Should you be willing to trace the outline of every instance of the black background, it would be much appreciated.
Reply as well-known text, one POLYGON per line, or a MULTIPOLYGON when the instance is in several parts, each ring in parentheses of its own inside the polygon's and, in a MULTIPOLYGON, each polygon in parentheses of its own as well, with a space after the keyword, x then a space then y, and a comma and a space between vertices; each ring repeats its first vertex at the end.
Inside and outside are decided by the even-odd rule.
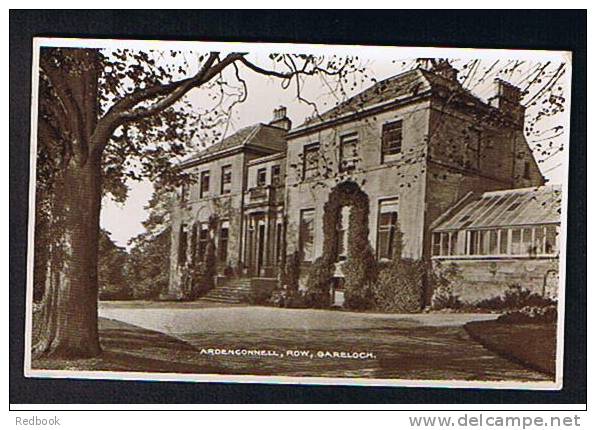
POLYGON ((10 12, 10 354, 10 403, 415 403, 586 403, 586 55, 586 11, 354 11, 14 11, 10 12), (539 391, 419 388, 387 388, 250 384, 147 382, 43 379, 23 378, 24 329, 27 240, 29 160, 30 90, 32 40, 35 36, 95 37, 178 40, 320 43, 341 44, 570 50, 573 57, 570 163, 566 286, 564 386, 562 391, 539 391))

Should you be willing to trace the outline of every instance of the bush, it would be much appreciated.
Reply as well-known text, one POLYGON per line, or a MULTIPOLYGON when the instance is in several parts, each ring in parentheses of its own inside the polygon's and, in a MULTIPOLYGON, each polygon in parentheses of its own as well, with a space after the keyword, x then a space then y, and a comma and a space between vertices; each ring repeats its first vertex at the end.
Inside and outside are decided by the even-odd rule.
POLYGON ((411 313, 420 311, 423 303, 423 286, 425 270, 423 262, 406 259, 397 259, 385 265, 378 273, 378 279, 373 288, 374 301, 377 308, 386 311, 411 313))
POLYGON ((518 284, 511 284, 503 295, 479 301, 475 304, 479 308, 491 310, 518 310, 527 307, 545 307, 550 306, 556 303, 556 301, 552 299, 544 297, 537 293, 532 292, 518 284))
POLYGON ((297 250, 289 256, 281 274, 280 279, 281 284, 282 288, 286 288, 293 291, 298 291, 299 287, 299 283, 300 271, 301 259, 300 254, 297 250))
POLYGON ((248 303, 252 305, 266 305, 270 304, 270 299, 272 296, 272 290, 268 288, 252 288, 248 296, 248 303))
POLYGON ((353 257, 348 259, 344 264, 343 269, 345 277, 345 298, 344 307, 355 310, 366 310, 374 307, 375 299, 373 291, 373 286, 377 281, 378 272, 376 259, 370 246, 366 246, 363 252, 358 255, 358 258, 353 257))
POLYGON ((431 310, 453 309, 454 310, 461 309, 464 305, 458 296, 454 292, 454 288, 461 279, 461 271, 455 262, 450 264, 445 267, 439 264, 431 274, 430 281, 432 288, 433 294, 431 298, 431 310))
POLYGON ((508 312, 500 316, 497 321, 504 323, 518 324, 527 323, 557 323, 557 307, 555 303, 547 306, 526 306, 518 310, 508 312))
POLYGON ((308 307, 306 296, 300 291, 296 290, 296 291, 288 289, 278 289, 273 292, 269 301, 270 304, 277 307, 294 308, 304 308, 308 307))
POLYGON ((330 306, 331 297, 330 296, 330 288, 334 273, 334 265, 329 263, 324 257, 319 257, 311 266, 306 285, 306 300, 309 306, 309 307, 320 308, 326 308, 330 306))

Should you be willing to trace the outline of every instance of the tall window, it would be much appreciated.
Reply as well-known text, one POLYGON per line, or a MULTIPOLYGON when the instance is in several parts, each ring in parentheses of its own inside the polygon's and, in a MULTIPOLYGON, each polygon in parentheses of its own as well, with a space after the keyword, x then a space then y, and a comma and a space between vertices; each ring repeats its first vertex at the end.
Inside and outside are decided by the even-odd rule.
POLYGON ((281 183, 281 178, 280 167, 279 165, 275 165, 271 167, 271 181, 272 185, 280 185, 281 183))
POLYGON ((340 163, 339 167, 340 171, 347 171, 355 168, 358 156, 357 152, 358 138, 358 132, 353 132, 351 133, 340 136, 340 152, 339 157, 340 163))
POLYGON ((260 187, 265 186, 266 184, 266 168, 262 168, 257 171, 257 186, 260 187))
POLYGON ((475 129, 470 129, 465 137, 464 135, 465 149, 465 167, 472 169, 479 169, 480 154, 480 150, 481 132, 475 129))
POLYGON ((209 171, 205 171, 200 173, 200 198, 204 198, 207 195, 209 191, 209 187, 210 177, 209 171))
POLYGON ((313 261, 314 257, 314 223, 315 209, 306 209, 301 211, 300 216, 300 220, 299 241, 300 251, 303 261, 313 261))
POLYGON ((221 176, 221 194, 227 194, 231 193, 232 183, 232 166, 228 165, 222 167, 221 176))
POLYGON ((523 179, 529 180, 531 177, 530 173, 531 167, 530 162, 525 161, 524 166, 523 179))
POLYGON ((220 262, 227 262, 228 251, 229 231, 229 221, 222 221, 219 232, 218 254, 218 258, 220 262))
POLYGON ((276 256, 275 261, 280 264, 282 257, 282 242, 283 224, 281 223, 277 223, 276 226, 276 256))
POLYGON ((305 145, 303 149, 303 180, 308 179, 317 175, 318 171, 318 167, 319 149, 320 148, 319 143, 312 143, 314 144, 305 145))
POLYGON ((377 259, 392 259, 394 254, 395 243, 398 224, 398 202, 396 199, 390 200, 381 201, 379 205, 377 240, 377 259))
POLYGON ((342 206, 340 213, 340 218, 337 225, 337 246, 338 260, 343 261, 347 259, 348 230, 349 226, 349 221, 351 210, 351 206, 342 206))
POLYGON ((199 261, 203 261, 205 254, 206 249, 209 239, 209 235, 208 226, 206 223, 202 223, 200 226, 198 245, 198 253, 197 258, 198 256, 199 261))
POLYGON ((178 265, 182 265, 186 262, 187 240, 187 234, 186 227, 183 223, 180 227, 179 235, 178 252, 178 265))
POLYGON ((402 127, 403 123, 402 120, 394 121, 383 124, 382 129, 382 157, 383 163, 388 155, 389 156, 400 153, 402 148, 402 127))
POLYGON ((193 264, 196 262, 197 240, 198 240, 197 229, 197 224, 193 224, 192 227, 191 231, 190 252, 190 259, 193 264))
POLYGON ((183 204, 189 200, 189 188, 188 184, 183 184, 181 187, 180 195, 180 199, 183 204))

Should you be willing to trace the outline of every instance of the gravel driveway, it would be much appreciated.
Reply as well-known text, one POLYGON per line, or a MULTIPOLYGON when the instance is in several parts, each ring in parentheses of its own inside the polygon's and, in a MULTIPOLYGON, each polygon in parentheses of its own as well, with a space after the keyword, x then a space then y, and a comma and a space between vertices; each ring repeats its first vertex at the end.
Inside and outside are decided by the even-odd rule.
POLYGON ((549 377, 499 357, 471 339, 463 328, 466 322, 496 318, 495 314, 422 314, 408 315, 360 313, 306 309, 284 309, 254 306, 222 307, 204 306, 200 303, 143 307, 132 304, 101 303, 99 315, 171 335, 185 341, 200 351, 211 351, 215 354, 200 355, 203 365, 218 368, 217 373, 298 376, 351 377, 436 380, 483 381, 548 381, 549 377), (266 350, 276 353, 270 356, 251 357, 222 354, 217 351, 266 350), (370 355, 364 359, 331 357, 342 352, 357 352, 370 355))

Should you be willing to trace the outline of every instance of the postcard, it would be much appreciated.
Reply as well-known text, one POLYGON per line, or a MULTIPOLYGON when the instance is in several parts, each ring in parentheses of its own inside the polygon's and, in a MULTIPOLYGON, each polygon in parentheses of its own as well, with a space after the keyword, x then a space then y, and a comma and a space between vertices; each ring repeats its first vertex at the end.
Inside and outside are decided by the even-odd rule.
POLYGON ((562 386, 567 184, 571 67, 570 52, 449 48, 37 38, 33 45, 30 207, 25 375, 35 377, 439 387, 470 387, 556 390, 562 386))

